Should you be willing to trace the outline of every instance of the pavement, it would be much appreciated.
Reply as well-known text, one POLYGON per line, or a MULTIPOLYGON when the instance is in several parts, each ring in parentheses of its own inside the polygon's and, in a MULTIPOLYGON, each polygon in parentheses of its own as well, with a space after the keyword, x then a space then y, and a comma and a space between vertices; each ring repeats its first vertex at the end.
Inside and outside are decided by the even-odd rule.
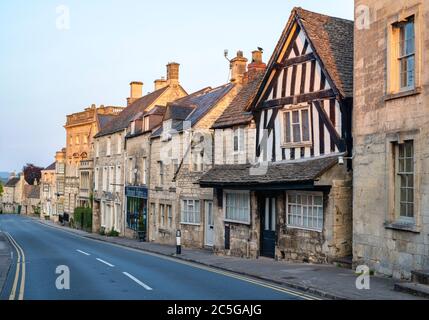
POLYGON ((0 293, 6 280, 7 276, 11 263, 11 248, 7 239, 6 235, 0 232, 0 293))
POLYGON ((266 258, 248 259, 215 255, 210 250, 196 249, 183 249, 180 256, 175 255, 176 250, 175 246, 163 245, 154 243, 140 242, 136 240, 117 237, 108 237, 63 227, 49 221, 39 221, 40 223, 71 232, 87 238, 114 244, 186 261, 241 275, 263 280, 271 283, 301 291, 328 299, 365 300, 418 300, 423 299, 405 293, 393 291, 396 280, 388 277, 370 276, 370 290, 357 290, 356 285, 357 276, 353 270, 342 268, 332 265, 323 265, 296 263, 289 263, 266 258))
POLYGON ((6 251, 13 251, 12 263, 0 295, 0 299, 27 300, 254 300, 310 300, 319 298, 307 293, 253 278, 197 264, 160 254, 156 254, 119 245, 110 242, 119 238, 102 241, 87 233, 66 228, 44 221, 16 215, 0 215, 0 231, 8 235, 11 246, 6 251))

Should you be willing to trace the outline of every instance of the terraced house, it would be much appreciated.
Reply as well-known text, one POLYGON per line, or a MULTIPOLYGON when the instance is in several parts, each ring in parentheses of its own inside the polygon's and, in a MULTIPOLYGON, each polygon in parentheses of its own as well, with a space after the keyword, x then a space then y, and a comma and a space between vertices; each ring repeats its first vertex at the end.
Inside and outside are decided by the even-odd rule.
POLYGON ((354 164, 354 206, 353 251, 355 264, 366 264, 376 272, 392 276, 399 279, 425 279, 426 285, 429 273, 420 271, 429 269, 429 160, 428 155, 429 123, 429 112, 427 106, 429 102, 429 75, 425 70, 429 62, 429 35, 427 31, 429 20, 429 2, 421 0, 397 1, 390 0, 374 1, 359 0, 354 2, 357 9, 355 37, 355 107, 353 117, 353 132, 355 148, 354 164))
POLYGON ((89 184, 80 185, 86 180, 86 174, 80 172, 81 166, 89 167, 88 162, 92 159, 93 141, 94 135, 98 133, 100 129, 100 123, 99 119, 100 115, 108 117, 118 114, 124 108, 118 107, 105 107, 103 106, 97 107, 93 105, 81 112, 75 113, 67 116, 67 121, 65 126, 66 132, 66 154, 64 206, 64 212, 72 217, 76 207, 85 206, 89 206, 89 184))
POLYGON ((102 229, 109 231, 113 229, 122 235, 126 235, 127 230, 133 231, 126 227, 124 195, 125 177, 128 172, 134 168, 134 159, 129 159, 126 154, 125 150, 125 138, 129 125, 140 114, 145 111, 149 111, 158 106, 165 106, 167 103, 187 95, 186 91, 182 87, 179 82, 179 64, 170 62, 167 66, 167 77, 163 86, 152 92, 142 97, 143 89, 143 83, 139 82, 132 82, 130 85, 130 96, 128 99, 128 106, 114 119, 106 124, 105 128, 95 135, 94 178, 95 185, 94 192, 93 228, 96 232, 102 229))
POLYGON ((211 168, 213 164, 213 134, 212 125, 236 96, 242 85, 244 74, 246 70, 247 59, 243 57, 243 53, 240 50, 235 58, 231 60, 231 82, 215 88, 205 88, 186 97, 168 104, 164 115, 162 127, 152 133, 151 149, 149 191, 149 240, 161 243, 175 244, 176 230, 181 229, 182 245, 190 247, 211 247, 213 243, 213 192, 209 189, 200 189, 198 181, 202 174, 211 168))
MULTIPOLYGON (((315 262, 325 262, 351 255, 352 242, 352 177, 350 167, 346 158, 351 155, 351 122, 353 83, 353 22, 296 8, 295 7, 270 60, 260 85, 249 103, 245 102, 245 112, 252 112, 256 128, 254 148, 256 163, 237 163, 232 160, 222 161, 200 179, 200 186, 214 188, 219 228, 216 232, 218 249, 227 254, 252 257, 265 256, 280 259, 315 262)), ((231 152, 228 143, 240 152, 241 132, 236 130, 232 139, 226 138, 226 154, 231 152)))

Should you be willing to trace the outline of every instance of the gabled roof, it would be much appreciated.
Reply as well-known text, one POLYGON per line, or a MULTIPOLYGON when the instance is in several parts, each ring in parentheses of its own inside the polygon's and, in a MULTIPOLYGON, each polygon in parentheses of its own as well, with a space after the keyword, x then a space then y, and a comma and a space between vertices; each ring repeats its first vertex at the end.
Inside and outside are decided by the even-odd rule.
POLYGON ((9 179, 5 185, 5 187, 15 187, 18 183, 20 180, 20 178, 19 177, 15 177, 10 179, 9 179))
MULTIPOLYGON (((166 112, 164 116, 164 121, 172 119, 174 123, 172 129, 178 131, 183 131, 183 121, 189 121, 191 126, 193 126, 209 112, 212 108, 216 106, 218 102, 234 88, 235 84, 229 83, 213 89, 211 88, 207 88, 198 91, 186 97, 180 99, 168 104, 166 112)), ((163 131, 163 127, 161 125, 152 135, 153 138, 161 135, 163 131)))
POLYGON ((157 100, 163 93, 169 89, 169 85, 144 96, 134 102, 128 106, 120 113, 115 118, 108 122, 105 126, 95 137, 96 138, 115 133, 125 129, 128 127, 129 123, 138 113, 143 111, 157 100))
POLYGON ((40 185, 25 185, 24 188, 24 193, 26 198, 37 199, 41 198, 40 197, 40 185))
POLYGON ((223 186, 227 187, 271 185, 285 183, 304 183, 313 181, 324 173, 338 163, 338 156, 332 156, 328 157, 322 157, 304 161, 299 161, 276 163, 269 163, 266 172, 262 171, 258 173, 259 169, 254 167, 255 171, 251 174, 252 164, 224 165, 216 165, 201 177, 199 182, 201 186, 208 187, 223 186))
POLYGON ((57 169, 56 168, 56 162, 53 163, 44 169, 42 170, 44 171, 48 171, 57 169))
POLYGON ((353 48, 354 22, 349 20, 329 16, 312 12, 296 6, 292 11, 288 22, 279 40, 272 56, 268 64, 267 72, 263 80, 262 85, 258 92, 257 97, 258 99, 270 77, 271 72, 274 68, 287 41, 291 29, 295 22, 303 29, 320 63, 324 67, 339 93, 346 98, 353 96, 353 48))
POLYGON ((236 125, 248 124, 253 118, 252 114, 245 111, 251 103, 255 96, 259 88, 263 78, 264 74, 262 71, 246 84, 243 87, 227 108, 221 116, 217 119, 212 128, 214 129, 218 129, 236 125))

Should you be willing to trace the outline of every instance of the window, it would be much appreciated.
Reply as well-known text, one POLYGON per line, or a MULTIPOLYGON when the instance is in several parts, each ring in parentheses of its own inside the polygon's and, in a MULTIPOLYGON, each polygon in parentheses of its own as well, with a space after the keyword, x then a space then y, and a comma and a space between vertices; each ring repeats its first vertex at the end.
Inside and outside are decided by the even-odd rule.
POLYGON ((233 138, 234 153, 242 152, 244 151, 245 137, 245 133, 243 128, 236 128, 234 131, 233 138))
POLYGON ((166 206, 167 212, 168 224, 168 228, 169 227, 171 228, 173 223, 172 208, 171 204, 166 206))
POLYGON ((99 167, 95 168, 95 172, 94 181, 95 185, 94 190, 96 191, 100 190, 98 189, 99 185, 99 168, 97 168, 99 167))
POLYGON ((75 139, 75 143, 76 145, 80 145, 80 140, 79 136, 76 136, 75 139))
POLYGON ((74 137, 70 136, 69 141, 69 145, 72 146, 73 144, 73 138, 74 137))
POLYGON ((283 112, 283 122, 284 126, 283 139, 283 144, 288 145, 294 145, 311 144, 310 113, 309 107, 304 107, 304 108, 288 110, 283 112))
POLYGON ((164 227, 163 226, 165 225, 165 206, 164 204, 160 204, 160 226, 164 227))
POLYGON ((288 226, 293 227, 302 228, 319 231, 322 231, 323 227, 323 196, 321 193, 301 192, 287 192, 287 222, 288 226))
POLYGON ((121 166, 117 166, 116 169, 116 179, 115 183, 116 187, 116 192, 120 192, 121 191, 122 175, 121 166))
POLYGON ((250 197, 249 192, 235 192, 227 191, 224 196, 225 214, 225 220, 230 221, 244 223, 250 223, 250 197))
POLYGON ((142 131, 149 131, 150 127, 149 116, 145 117, 144 118, 144 130, 142 131))
POLYGON ((415 82, 415 39, 414 18, 410 16, 406 21, 396 24, 395 28, 399 29, 397 30, 399 38, 398 45, 398 49, 399 51, 398 56, 400 79, 400 89, 413 89, 415 82))
POLYGON ((99 155, 99 141, 97 140, 95 144, 95 150, 96 156, 98 159, 99 155))
POLYGON ((85 145, 88 144, 88 138, 85 134, 83 137, 83 142, 85 145))
POLYGON ((108 188, 109 193, 114 191, 114 175, 115 167, 110 167, 109 170, 108 188))
POLYGON ((192 150, 192 170, 196 172, 202 171, 203 169, 203 158, 202 151, 199 150, 199 148, 192 150))
POLYGON ((162 161, 160 161, 158 162, 159 166, 159 183, 161 187, 164 183, 164 166, 162 161))
POLYGON ((181 215, 181 223, 184 224, 200 224, 200 201, 198 200, 182 200, 181 215))
POLYGON ((117 154, 121 154, 122 152, 122 136, 120 135, 118 135, 117 140, 117 154))
POLYGON ((414 149, 412 141, 407 141, 402 144, 397 144, 396 149, 396 179, 397 211, 399 218, 403 220, 409 220, 414 219, 414 149))
POLYGON ((56 167, 57 169, 57 173, 60 174, 64 174, 65 172, 65 164, 63 163, 57 163, 56 167))
POLYGON ((105 167, 103 168, 102 177, 102 191, 107 191, 107 187, 108 169, 109 168, 105 167))
POLYGON ((109 156, 111 155, 111 137, 108 137, 107 140, 107 146, 106 155, 109 156))
POLYGON ((147 178, 148 170, 147 165, 148 161, 147 163, 147 158, 143 158, 142 161, 142 183, 143 185, 147 185, 147 178))
POLYGON ((131 129, 130 127, 131 131, 132 136, 135 132, 135 121, 134 121, 132 122, 131 123, 131 129))

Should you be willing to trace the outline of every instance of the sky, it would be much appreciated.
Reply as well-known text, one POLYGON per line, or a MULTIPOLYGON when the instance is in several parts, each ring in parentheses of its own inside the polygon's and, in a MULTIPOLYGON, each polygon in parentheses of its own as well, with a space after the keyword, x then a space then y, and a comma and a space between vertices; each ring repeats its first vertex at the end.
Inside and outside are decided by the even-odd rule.
POLYGON ((268 61, 293 8, 299 6, 305 9, 342 18, 353 19, 353 0, 263 0, 215 0, 162 0, 65 0, 61 1, 47 0, 30 1, 26 0, 0 0, 0 171, 19 171, 27 162, 45 167, 54 161, 55 152, 65 146, 65 123, 67 114, 81 111, 92 104, 125 106, 131 80, 144 82, 144 94, 153 90, 153 81, 165 75, 167 63, 173 61, 180 63, 180 80, 183 87, 190 93, 207 86, 215 87, 228 81, 229 65, 224 56, 224 50, 228 48, 230 58, 234 57, 237 50, 242 50, 247 58, 251 58, 251 52, 258 47, 264 48, 264 60, 268 61))

